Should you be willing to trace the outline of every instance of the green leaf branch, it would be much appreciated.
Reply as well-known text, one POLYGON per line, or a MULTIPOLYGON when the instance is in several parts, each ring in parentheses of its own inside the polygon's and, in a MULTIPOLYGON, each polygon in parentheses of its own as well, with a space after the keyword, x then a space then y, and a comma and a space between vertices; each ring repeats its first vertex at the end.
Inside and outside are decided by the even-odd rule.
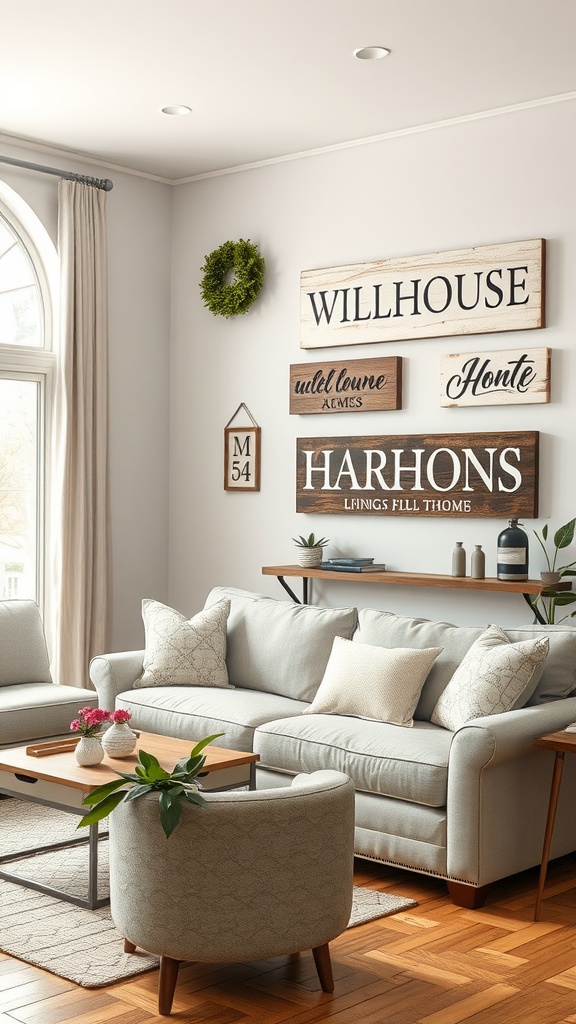
POLYGON ((211 742, 224 734, 220 733, 207 737, 196 744, 188 756, 179 760, 171 772, 166 771, 160 764, 157 758, 141 749, 133 773, 115 771, 119 778, 96 788, 83 799, 82 804, 92 808, 80 821, 78 828, 94 824, 107 816, 123 801, 132 801, 152 792, 158 793, 161 826, 167 839, 172 834, 180 819, 182 812, 182 799, 201 806, 207 802, 199 792, 200 784, 196 778, 205 766, 206 756, 201 752, 211 742))
MULTIPOLYGON (((548 524, 544 525, 540 535, 535 529, 533 532, 545 555, 548 572, 559 572, 560 578, 576 576, 576 560, 561 566, 557 565, 560 552, 568 547, 573 543, 576 525, 575 517, 554 532, 552 540, 554 546, 552 554, 548 549, 548 524)), ((556 609, 568 607, 576 602, 576 594, 570 590, 558 590, 553 585, 547 587, 538 595, 530 600, 531 607, 549 624, 556 624, 556 609)), ((576 616, 576 610, 564 616, 559 621, 576 616)))

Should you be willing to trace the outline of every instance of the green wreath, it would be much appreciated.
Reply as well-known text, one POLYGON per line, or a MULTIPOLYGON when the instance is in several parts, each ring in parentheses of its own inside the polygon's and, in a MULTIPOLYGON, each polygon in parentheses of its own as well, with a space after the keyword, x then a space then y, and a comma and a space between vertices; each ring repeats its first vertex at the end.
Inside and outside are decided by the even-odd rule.
POLYGON ((241 239, 237 242, 227 241, 206 257, 202 268, 203 276, 200 287, 204 304, 214 315, 221 315, 227 318, 246 313, 258 295, 264 281, 265 261, 256 245, 247 240, 241 239), (226 276, 231 270, 235 274, 232 283, 225 283, 226 276))

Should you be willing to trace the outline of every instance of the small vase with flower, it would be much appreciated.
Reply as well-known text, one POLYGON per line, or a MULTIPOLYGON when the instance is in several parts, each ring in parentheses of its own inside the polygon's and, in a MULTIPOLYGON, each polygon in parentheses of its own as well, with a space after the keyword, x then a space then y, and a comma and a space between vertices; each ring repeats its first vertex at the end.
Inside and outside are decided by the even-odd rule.
POLYGON ((102 724, 110 720, 110 713, 102 709, 86 707, 78 710, 78 716, 70 725, 71 731, 80 733, 80 739, 75 749, 75 757, 78 764, 84 766, 89 766, 98 764, 103 760, 104 752, 100 738, 102 724))
POLYGON ((136 734, 129 728, 128 723, 131 717, 131 713, 122 708, 108 714, 112 724, 102 737, 102 744, 106 755, 112 758, 120 758, 132 753, 136 746, 137 740, 136 734))

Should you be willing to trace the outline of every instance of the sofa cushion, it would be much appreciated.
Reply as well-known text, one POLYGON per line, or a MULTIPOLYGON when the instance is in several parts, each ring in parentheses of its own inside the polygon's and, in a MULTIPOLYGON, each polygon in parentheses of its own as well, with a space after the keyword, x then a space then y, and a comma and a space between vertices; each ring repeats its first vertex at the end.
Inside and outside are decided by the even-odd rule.
POLYGON ((549 649, 549 639, 544 637, 512 643, 499 627, 491 626, 472 645, 441 695, 431 716, 432 722, 450 730, 455 731, 472 719, 510 711, 523 706, 536 687, 549 649))
POLYGON ((226 625, 231 603, 227 600, 218 601, 210 609, 204 610, 189 619, 179 612, 157 601, 144 599, 142 603, 142 614, 145 630, 145 649, 142 674, 133 684, 135 688, 146 688, 154 686, 198 686, 229 687, 226 659, 226 625))
POLYGON ((353 637, 354 642, 378 645, 385 647, 424 648, 439 647, 443 650, 434 662, 425 682, 414 715, 414 719, 429 720, 438 699, 469 649, 482 633, 485 627, 474 627, 456 626, 452 624, 402 616, 374 609, 360 609, 358 629, 353 637))
POLYGON ((440 647, 420 650, 399 648, 392 649, 357 643, 335 636, 331 653, 322 682, 310 707, 303 714, 323 713, 347 715, 408 727, 413 725, 413 714, 424 682, 434 660, 441 651, 440 647))
POLYGON ((268 721, 299 714, 309 705, 275 694, 237 688, 183 687, 155 687, 122 692, 116 699, 116 707, 128 710, 132 715, 131 726, 144 731, 197 741, 205 736, 224 732, 218 742, 220 746, 236 750, 252 751, 254 727, 268 721))
POLYGON ((0 745, 24 743, 29 741, 53 736, 68 735, 71 721, 77 717, 79 709, 87 706, 98 707, 98 697, 96 693, 83 688, 37 682, 0 687, 0 745))
POLYGON ((506 633, 511 642, 518 642, 541 635, 548 637, 549 643, 549 652, 545 661, 542 674, 534 692, 527 702, 528 707, 567 697, 576 690, 576 625, 528 625, 506 629, 506 633))
POLYGON ((33 600, 13 600, 0 601, 0 634, 2 638, 2 648, 0 660, 0 686, 8 686, 25 683, 48 683, 52 682, 42 620, 38 606, 33 600))
POLYGON ((380 794, 433 807, 442 807, 446 805, 448 760, 453 734, 426 722, 415 722, 413 729, 401 729, 393 725, 342 716, 324 715, 303 715, 266 723, 257 728, 254 737, 254 750, 259 753, 261 766, 296 774, 329 768, 344 772, 351 777, 359 791, 380 794))
POLYGON ((229 599, 231 606, 228 622, 227 661, 229 679, 233 686, 271 692, 307 702, 312 700, 322 679, 330 654, 335 636, 351 638, 357 623, 357 613, 355 608, 332 609, 301 605, 231 588, 217 587, 211 591, 206 600, 206 608, 223 599, 229 599))
MULTIPOLYGON (((456 626, 452 624, 402 616, 374 609, 360 609, 358 629, 353 638, 355 642, 379 645, 386 647, 442 647, 442 652, 434 663, 425 683, 414 715, 414 719, 429 720, 441 694, 471 646, 484 631, 485 627, 456 626)), ((549 651, 542 674, 534 692, 527 703, 533 705, 565 697, 576 689, 576 626, 528 625, 505 629, 510 641, 515 642, 547 636, 549 640, 549 651)))

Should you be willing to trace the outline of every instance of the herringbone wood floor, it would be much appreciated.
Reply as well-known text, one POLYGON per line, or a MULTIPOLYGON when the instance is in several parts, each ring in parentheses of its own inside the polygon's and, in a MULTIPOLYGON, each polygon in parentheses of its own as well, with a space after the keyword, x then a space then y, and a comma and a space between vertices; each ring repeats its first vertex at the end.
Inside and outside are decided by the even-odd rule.
MULTIPOLYGON (((570 856, 551 863, 540 922, 532 923, 537 879, 536 869, 496 885, 483 910, 469 911, 451 905, 442 882, 357 860, 355 883, 416 898, 418 908, 349 930, 331 944, 336 990, 332 996, 321 992, 310 953, 263 962, 219 967, 192 965, 182 966, 171 1019, 180 1024, 311 1024, 327 1020, 336 1024, 576 1024, 576 859, 570 856)), ((0 954, 0 1024, 157 1024, 168 1019, 156 1015, 157 971, 102 989, 88 990, 0 954)))

